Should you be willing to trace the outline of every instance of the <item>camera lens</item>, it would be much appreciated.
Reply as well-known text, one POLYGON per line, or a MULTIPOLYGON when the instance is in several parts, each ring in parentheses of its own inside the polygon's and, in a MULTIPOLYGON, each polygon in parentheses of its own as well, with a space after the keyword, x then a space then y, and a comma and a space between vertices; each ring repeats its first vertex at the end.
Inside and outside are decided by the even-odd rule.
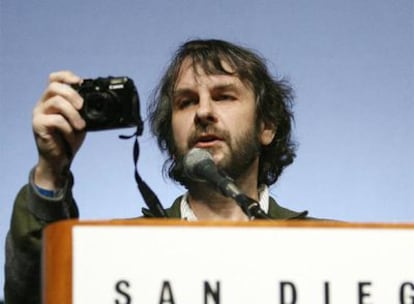
POLYGON ((94 120, 98 120, 102 119, 106 112, 105 109, 106 108, 105 103, 106 105, 105 99, 108 99, 103 97, 108 94, 102 94, 91 93, 86 99, 85 112, 88 118, 94 120))
POLYGON ((99 123, 109 122, 113 120, 117 116, 119 111, 118 107, 119 102, 117 102, 117 97, 109 92, 94 92, 88 94, 85 98, 84 112, 85 116, 90 122, 99 123))

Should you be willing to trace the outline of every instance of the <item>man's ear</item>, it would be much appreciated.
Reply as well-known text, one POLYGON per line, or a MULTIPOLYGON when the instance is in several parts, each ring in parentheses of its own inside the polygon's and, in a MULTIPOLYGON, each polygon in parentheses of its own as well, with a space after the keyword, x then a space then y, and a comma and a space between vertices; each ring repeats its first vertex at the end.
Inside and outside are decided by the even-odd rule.
POLYGON ((277 131, 277 127, 273 124, 264 122, 262 122, 260 126, 261 132, 260 130, 260 135, 259 139, 261 144, 265 146, 270 144, 273 140, 275 136, 277 131))

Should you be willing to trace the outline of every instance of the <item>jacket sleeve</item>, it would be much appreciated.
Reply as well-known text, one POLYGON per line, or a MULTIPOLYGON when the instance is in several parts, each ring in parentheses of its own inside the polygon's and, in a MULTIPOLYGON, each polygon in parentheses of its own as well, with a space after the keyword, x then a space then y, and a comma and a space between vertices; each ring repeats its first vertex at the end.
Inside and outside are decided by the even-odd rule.
POLYGON ((29 183, 20 190, 15 200, 12 215, 10 227, 6 239, 6 250, 5 278, 4 295, 6 304, 40 304, 40 288, 41 276, 40 271, 42 231, 47 224, 61 220, 71 218, 76 218, 79 216, 77 207, 72 195, 73 178, 71 176, 68 182, 63 189, 58 192, 53 198, 47 197, 38 192, 33 182, 33 169, 29 178, 29 183))

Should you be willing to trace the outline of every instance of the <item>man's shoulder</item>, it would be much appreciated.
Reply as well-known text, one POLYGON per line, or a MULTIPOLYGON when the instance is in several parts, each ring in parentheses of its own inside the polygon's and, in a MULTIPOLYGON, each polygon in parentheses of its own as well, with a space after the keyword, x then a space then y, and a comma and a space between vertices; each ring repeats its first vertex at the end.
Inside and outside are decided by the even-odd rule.
MULTIPOLYGON (((165 209, 168 218, 181 218, 180 201, 181 203, 182 196, 180 196, 176 198, 173 203, 169 208, 165 209)), ((144 217, 154 217, 153 213, 150 210, 146 208, 142 208, 142 210, 141 210, 144 217)))
POLYGON ((269 209, 268 214, 272 219, 279 220, 299 220, 310 219, 308 216, 308 212, 307 210, 303 211, 294 211, 290 209, 283 207, 278 204, 274 198, 270 197, 269 198, 269 209))

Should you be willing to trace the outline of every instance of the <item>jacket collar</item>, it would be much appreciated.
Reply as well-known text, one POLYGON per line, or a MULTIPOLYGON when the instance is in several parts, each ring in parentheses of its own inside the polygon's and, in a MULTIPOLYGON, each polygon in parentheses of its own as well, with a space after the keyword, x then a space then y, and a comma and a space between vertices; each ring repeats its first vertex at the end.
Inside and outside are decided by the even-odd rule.
MULTIPOLYGON (((277 204, 277 202, 271 197, 269 197, 269 208, 268 215, 272 218, 276 220, 301 220, 307 218, 308 211, 297 212, 283 207, 277 204)), ((174 202, 170 208, 166 209, 166 212, 169 218, 181 218, 180 205, 181 200, 182 196, 176 198, 174 202)), ((154 217, 150 210, 146 209, 147 208, 142 208, 142 212, 145 217, 154 217)))

